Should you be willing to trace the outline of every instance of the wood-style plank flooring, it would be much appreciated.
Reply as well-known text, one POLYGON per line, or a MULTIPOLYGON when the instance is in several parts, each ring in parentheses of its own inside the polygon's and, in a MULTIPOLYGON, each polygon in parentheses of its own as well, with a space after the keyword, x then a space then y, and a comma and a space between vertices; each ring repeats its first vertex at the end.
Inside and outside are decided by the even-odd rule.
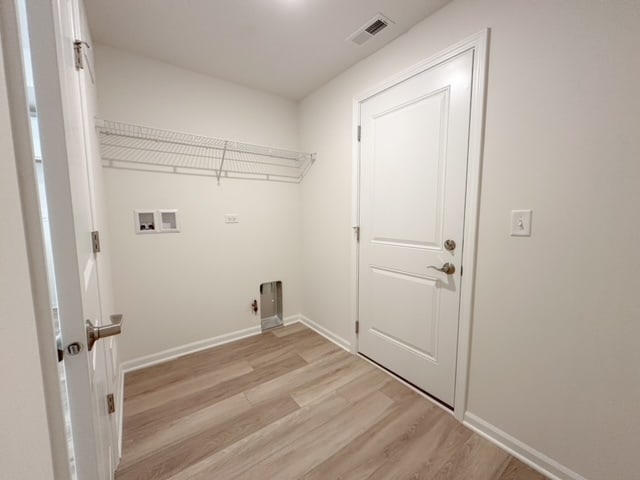
POLYGON ((117 480, 256 479, 354 480, 375 479, 492 480, 545 480, 542 476, 460 424, 451 415, 359 357, 347 353, 301 324, 287 327, 187 356, 126 375, 125 384, 123 457, 116 476, 117 480))

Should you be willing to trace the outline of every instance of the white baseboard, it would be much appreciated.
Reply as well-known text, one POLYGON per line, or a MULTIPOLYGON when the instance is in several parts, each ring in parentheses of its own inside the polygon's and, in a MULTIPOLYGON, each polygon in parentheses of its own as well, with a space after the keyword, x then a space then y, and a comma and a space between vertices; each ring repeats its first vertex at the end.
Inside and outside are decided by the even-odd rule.
MULTIPOLYGON (((122 391, 123 393, 123 380, 125 374, 137 370, 151 366, 204 350, 262 333, 260 325, 247 328, 187 344, 175 347, 155 353, 125 361, 121 363, 120 372, 122 391)), ((329 332, 305 317, 301 315, 292 315, 282 319, 285 326, 300 322, 303 319, 308 326, 325 336, 345 349, 345 346, 339 342, 345 342, 343 339, 329 332)))
MULTIPOLYGON (((123 380, 124 374, 171 360, 176 358, 221 345, 261 333, 261 326, 256 326, 183 345, 148 355, 125 361, 121 363, 121 376, 123 380)), ((283 319, 284 326, 300 322, 303 323, 310 328, 347 351, 350 351, 351 343, 301 314, 288 316, 283 319)))
POLYGON ((261 326, 254 326, 245 329, 232 332, 207 339, 201 340, 162 351, 123 362, 122 369, 124 374, 174 359, 183 356, 224 344, 261 333, 261 326))
POLYGON ((463 424, 469 428, 509 453, 523 462, 552 480, 587 480, 586 478, 573 471, 556 461, 503 431, 477 416, 469 412, 465 413, 463 424))
POLYGON ((316 332, 345 350, 350 353, 352 353, 351 348, 351 343, 343 338, 315 322, 301 314, 300 313, 298 321, 316 332))
POLYGON ((301 316, 300 314, 296 315, 292 315, 284 318, 283 320, 283 324, 284 326, 288 326, 300 322, 301 316))

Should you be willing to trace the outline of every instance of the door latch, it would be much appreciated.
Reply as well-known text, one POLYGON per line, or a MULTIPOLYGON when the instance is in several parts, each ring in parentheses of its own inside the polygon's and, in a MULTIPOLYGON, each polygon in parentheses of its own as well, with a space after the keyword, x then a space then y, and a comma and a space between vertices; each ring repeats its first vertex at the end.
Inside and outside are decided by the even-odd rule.
POLYGON ((73 342, 67 346, 66 351, 68 354, 74 356, 79 354, 82 350, 82 344, 78 342, 73 342))

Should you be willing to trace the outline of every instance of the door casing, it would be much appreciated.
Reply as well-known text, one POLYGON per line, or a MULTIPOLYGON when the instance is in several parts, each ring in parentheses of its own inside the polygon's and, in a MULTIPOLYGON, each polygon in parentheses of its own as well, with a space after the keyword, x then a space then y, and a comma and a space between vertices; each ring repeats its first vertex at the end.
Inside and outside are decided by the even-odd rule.
MULTIPOLYGON (((352 149, 352 225, 355 229, 360 227, 360 143, 358 139, 358 129, 361 123, 360 112, 361 104, 371 97, 416 75, 432 68, 464 52, 473 51, 474 55, 472 74, 472 84, 471 103, 464 228, 464 251, 461 264, 464 274, 461 279, 461 284, 458 343, 455 387, 454 408, 453 414, 459 421, 463 421, 466 408, 475 276, 480 193, 481 170, 484 130, 484 120, 487 64, 490 29, 485 29, 389 78, 382 83, 355 96, 353 100, 352 149)), ((358 335, 356 331, 356 323, 359 317, 358 302, 359 274, 359 245, 358 236, 354 233, 351 244, 351 269, 350 316, 353 327, 351 341, 352 353, 358 353, 358 335)))

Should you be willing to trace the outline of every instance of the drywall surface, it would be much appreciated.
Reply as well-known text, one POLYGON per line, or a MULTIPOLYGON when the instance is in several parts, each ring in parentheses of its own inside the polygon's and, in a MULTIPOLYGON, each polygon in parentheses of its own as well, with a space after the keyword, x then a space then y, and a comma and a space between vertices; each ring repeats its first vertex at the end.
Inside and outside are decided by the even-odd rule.
MULTIPOLYGON (((260 316, 252 314, 250 302, 259 298, 259 284, 280 279, 283 283, 284 316, 300 313, 300 206, 298 185, 223 179, 218 187, 215 178, 104 169, 109 221, 116 310, 125 315, 124 332, 120 339, 121 360, 125 361, 258 325, 260 316), (179 209, 180 233, 134 234, 134 209, 179 209), (241 218, 238 224, 224 224, 224 214, 237 214, 241 218)), ((99 45, 96 49, 96 63, 99 111, 102 118, 216 137, 286 148, 297 148, 297 110, 294 102, 99 45)))
POLYGON ((341 336, 350 337, 353 326, 348 322, 350 289, 352 98, 397 72, 485 28, 491 27, 486 123, 468 411, 588 479, 596 480, 637 478, 640 464, 636 449, 640 426, 637 407, 640 403, 640 297, 638 287, 640 227, 637 210, 640 200, 640 136, 638 132, 640 70, 637 47, 640 43, 640 4, 630 1, 454 1, 375 54, 339 76, 300 103, 301 149, 315 147, 320 159, 302 183, 304 314, 341 336), (509 210, 533 208, 533 235, 529 238, 509 237, 509 210))
POLYGON ((0 353, 0 383, 2 387, 0 398, 0 466, 2 479, 12 480, 53 478, 53 469, 40 360, 25 238, 10 124, 3 62, 0 55, 0 203, 3 207, 0 211, 0 223, 3 227, 0 237, 0 338, 4 340, 0 353))
POLYGON ((280 97, 193 72, 184 69, 102 45, 96 44, 95 49, 99 110, 102 118, 237 141, 252 143, 274 147, 294 149, 298 147, 297 103, 280 97))

